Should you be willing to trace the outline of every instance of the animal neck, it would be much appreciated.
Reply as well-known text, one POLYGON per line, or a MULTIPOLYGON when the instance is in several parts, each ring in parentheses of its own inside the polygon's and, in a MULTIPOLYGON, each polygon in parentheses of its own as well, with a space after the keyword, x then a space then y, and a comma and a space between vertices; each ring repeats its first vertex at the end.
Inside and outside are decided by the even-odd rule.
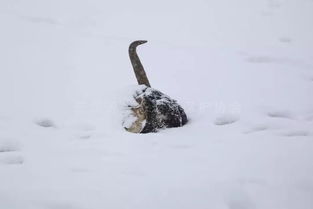
POLYGON ((149 87, 151 87, 151 86, 148 79, 142 64, 139 58, 136 50, 137 46, 143 44, 147 42, 148 41, 135 41, 129 45, 129 55, 133 68, 137 81, 139 85, 145 85, 149 87))

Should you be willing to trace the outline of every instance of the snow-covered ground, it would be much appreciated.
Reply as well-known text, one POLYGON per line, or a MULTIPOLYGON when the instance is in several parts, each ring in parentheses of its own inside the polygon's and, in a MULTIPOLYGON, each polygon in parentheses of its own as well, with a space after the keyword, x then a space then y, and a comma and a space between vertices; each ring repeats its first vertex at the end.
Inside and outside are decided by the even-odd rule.
POLYGON ((313 209, 313 0, 215 0, 130 1, 80 0, 0 0, 0 209, 230 209, 313 209), (136 39, 148 39, 148 43, 140 47, 138 51, 153 87, 160 90, 178 100, 189 116, 189 123, 181 128, 169 129, 153 134, 132 134, 123 130, 121 120, 123 107, 129 98, 136 82, 128 56, 128 44, 136 39))

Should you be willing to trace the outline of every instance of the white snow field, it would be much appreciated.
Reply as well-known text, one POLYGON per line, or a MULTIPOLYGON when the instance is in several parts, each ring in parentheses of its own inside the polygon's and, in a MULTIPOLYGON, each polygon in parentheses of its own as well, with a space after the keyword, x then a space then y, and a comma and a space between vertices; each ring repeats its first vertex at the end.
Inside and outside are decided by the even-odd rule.
POLYGON ((68 0, 0 0, 0 209, 313 209, 313 0, 171 0, 148 1, 68 0), (145 38, 149 42, 137 49, 153 87, 175 98, 184 107, 190 122, 184 127, 164 130, 151 134, 130 134, 122 128, 123 107, 131 97, 136 81, 128 56, 128 47, 131 41, 145 38))

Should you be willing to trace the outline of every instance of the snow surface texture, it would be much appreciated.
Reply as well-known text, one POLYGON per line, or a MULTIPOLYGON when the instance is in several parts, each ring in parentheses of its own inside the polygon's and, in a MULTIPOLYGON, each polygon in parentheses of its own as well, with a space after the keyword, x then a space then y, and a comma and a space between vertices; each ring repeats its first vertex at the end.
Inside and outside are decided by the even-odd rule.
POLYGON ((175 128, 183 126, 187 123, 187 117, 185 113, 183 108, 177 103, 177 101, 171 98, 167 95, 153 88, 148 87, 144 85, 139 85, 136 90, 130 98, 130 99, 135 101, 127 102, 129 103, 125 108, 123 122, 123 126, 127 131, 135 133, 148 133, 157 132, 160 130, 167 128, 175 128))
POLYGON ((166 209, 296 209, 313 209, 313 203, 313 39, 313 0, 265 0, 251 1, 245 0, 195 1, 138 1, 70 0, 36 1, 0 0, 0 96, 0 209, 166 209), (184 108, 190 120, 185 127, 174 129, 168 129, 155 134, 138 135, 126 132, 121 126, 122 108, 136 81, 127 53, 131 40, 146 39, 150 41, 138 51, 152 86, 177 99, 184 108))

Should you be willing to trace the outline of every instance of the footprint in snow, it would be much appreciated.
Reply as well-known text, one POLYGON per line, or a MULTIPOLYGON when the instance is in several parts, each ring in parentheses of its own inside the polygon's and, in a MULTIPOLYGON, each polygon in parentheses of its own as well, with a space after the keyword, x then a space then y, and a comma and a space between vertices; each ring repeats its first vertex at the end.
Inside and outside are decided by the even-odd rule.
POLYGON ((227 204, 229 208, 230 209, 251 209, 251 203, 249 202, 245 202, 245 200, 235 199, 231 200, 230 199, 227 203, 227 204))
POLYGON ((91 138, 91 135, 89 134, 83 134, 79 136, 79 139, 86 140, 91 138))
POLYGON ((220 116, 215 119, 214 124, 217 125, 226 125, 234 123, 239 120, 239 117, 235 115, 227 114, 220 116))
POLYGON ((1 139, 0 137, 0 153, 11 152, 17 151, 19 150, 19 146, 18 142, 12 139, 1 139))
POLYGON ((251 209, 255 208, 255 206, 248 194, 245 191, 242 186, 237 186, 239 187, 229 188, 225 197, 225 200, 227 205, 229 209, 251 209))
POLYGON ((46 128, 56 128, 56 127, 55 123, 51 120, 50 119, 42 118, 43 119, 38 119, 35 121, 35 125, 36 124, 39 126, 46 128))
POLYGON ((307 131, 299 130, 295 131, 291 131, 283 133, 282 136, 291 137, 304 136, 308 136, 311 134, 307 131))
POLYGON ((257 126, 256 126, 252 128, 251 129, 244 132, 246 134, 248 134, 258 132, 269 130, 269 127, 265 125, 259 125, 257 126))
POLYGON ((280 42, 288 44, 292 42, 292 39, 287 37, 283 37, 279 38, 279 40, 280 42))
POLYGON ((277 118, 290 119, 294 119, 293 115, 290 113, 286 111, 271 111, 267 113, 267 116, 273 118, 277 118))
POLYGON ((282 1, 275 0, 271 0, 269 1, 268 2, 268 7, 271 9, 277 9, 281 8, 282 5, 282 1))
POLYGON ((0 164, 22 164, 24 161, 23 157, 19 155, 16 154, 20 147, 18 142, 16 140, 12 139, 4 138, 6 139, 0 138, 0 164))

